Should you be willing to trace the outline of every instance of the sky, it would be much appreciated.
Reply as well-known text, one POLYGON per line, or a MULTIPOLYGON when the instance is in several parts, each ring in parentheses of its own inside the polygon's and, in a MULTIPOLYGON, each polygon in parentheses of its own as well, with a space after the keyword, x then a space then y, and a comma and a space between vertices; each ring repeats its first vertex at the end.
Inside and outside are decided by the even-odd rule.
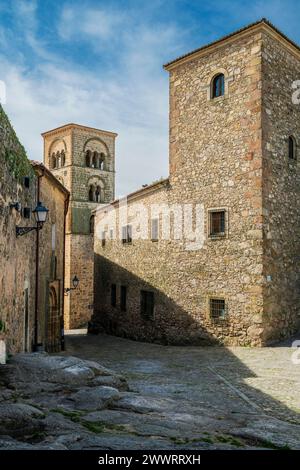
POLYGON ((300 44, 300 0, 255 0, 251 2, 232 0, 205 1, 197 0, 29 0, 0 0, 0 79, 6 83, 6 103, 4 107, 30 159, 42 160, 43 147, 40 133, 71 122, 117 132, 116 155, 116 195, 121 196, 168 174, 168 73, 162 69, 162 65, 183 54, 219 38, 263 17, 267 18, 292 39, 300 44))

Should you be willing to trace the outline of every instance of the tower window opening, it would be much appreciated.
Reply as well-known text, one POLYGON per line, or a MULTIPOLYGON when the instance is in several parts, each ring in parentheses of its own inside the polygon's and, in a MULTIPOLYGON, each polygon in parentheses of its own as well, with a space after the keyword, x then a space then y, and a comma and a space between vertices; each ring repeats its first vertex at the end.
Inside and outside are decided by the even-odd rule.
POLYGON ((225 91, 225 78, 223 74, 219 74, 213 78, 212 87, 212 98, 217 98, 224 95, 225 91))

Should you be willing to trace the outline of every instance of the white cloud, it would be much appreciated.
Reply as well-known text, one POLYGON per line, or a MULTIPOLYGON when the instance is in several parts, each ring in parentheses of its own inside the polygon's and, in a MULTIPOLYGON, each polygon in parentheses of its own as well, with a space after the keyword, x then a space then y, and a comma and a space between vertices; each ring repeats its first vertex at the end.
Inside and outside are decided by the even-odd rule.
POLYGON ((122 33, 122 50, 111 49, 119 57, 107 73, 102 73, 97 66, 85 67, 49 50, 46 43, 39 40, 37 36, 37 24, 35 2, 26 9, 23 2, 19 2, 17 14, 25 14, 24 18, 32 27, 30 34, 26 34, 24 39, 35 55, 39 59, 34 66, 30 67, 26 56, 21 55, 16 62, 16 54, 0 54, 0 79, 5 80, 7 87, 7 102, 6 109, 17 132, 31 159, 41 160, 43 148, 40 133, 67 123, 72 122, 118 132, 116 148, 117 194, 125 194, 168 173, 168 74, 162 71, 163 58, 168 50, 170 59, 177 54, 177 49, 181 37, 180 32, 173 26, 141 24, 134 25, 128 16, 121 14, 116 19, 111 11, 99 10, 88 10, 82 18, 81 9, 69 7, 63 9, 59 29, 61 37, 68 42, 76 36, 78 41, 89 38, 92 44, 98 43, 100 39, 106 40, 115 30, 117 21, 122 33))
POLYGON ((124 194, 135 189, 145 183, 167 174, 168 158, 168 87, 167 76, 160 78, 151 77, 134 87, 123 82, 101 80, 91 74, 76 70, 53 65, 40 66, 37 71, 28 71, 23 67, 17 66, 2 58, 0 66, 7 88, 7 103, 6 108, 21 140, 28 151, 30 158, 42 160, 42 142, 40 133, 68 122, 75 122, 118 132, 117 147, 117 192, 124 194))
POLYGON ((118 11, 111 11, 95 8, 86 9, 84 6, 80 7, 65 6, 62 11, 61 17, 58 28, 58 31, 62 39, 67 40, 88 40, 95 39, 106 40, 111 38, 118 33, 120 26, 129 19, 125 14, 118 11))

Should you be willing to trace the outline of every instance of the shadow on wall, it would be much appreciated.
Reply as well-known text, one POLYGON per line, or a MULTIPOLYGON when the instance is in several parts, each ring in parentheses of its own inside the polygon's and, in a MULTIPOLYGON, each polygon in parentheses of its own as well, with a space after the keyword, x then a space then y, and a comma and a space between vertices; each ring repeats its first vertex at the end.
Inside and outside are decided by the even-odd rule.
MULTIPOLYGON (((242 333, 236 329, 227 314, 224 318, 214 319, 202 314, 201 320, 195 318, 160 290, 108 259, 99 255, 95 255, 94 274, 94 313, 90 323, 89 332, 105 331, 107 333, 131 339, 163 344, 188 345, 220 345, 228 343, 230 338, 230 344, 245 344, 245 333, 242 339, 242 333), (146 309, 143 316, 141 303, 146 300, 141 298, 141 291, 152 292, 154 297, 154 311, 152 316, 146 309), (122 297, 126 296, 126 306, 122 305, 122 297), (115 285, 115 295, 112 291, 112 285, 115 285)), ((204 313, 207 309, 206 304, 200 302, 199 308, 204 313)), ((167 282, 167 279, 162 279, 162 282, 167 282)))

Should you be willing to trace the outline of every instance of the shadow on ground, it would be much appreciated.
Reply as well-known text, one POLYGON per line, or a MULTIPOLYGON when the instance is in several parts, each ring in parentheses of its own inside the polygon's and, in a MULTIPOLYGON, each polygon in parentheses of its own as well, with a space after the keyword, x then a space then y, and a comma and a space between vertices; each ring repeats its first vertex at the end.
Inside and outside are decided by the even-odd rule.
POLYGON ((132 399, 127 396, 115 414, 103 413, 101 419, 114 424, 131 426, 135 433, 150 437, 152 431, 147 433, 147 423, 155 418, 156 427, 170 426, 174 429, 174 440, 184 435, 190 444, 201 433, 206 433, 206 440, 214 442, 219 433, 239 439, 244 443, 260 447, 300 448, 300 365, 293 364, 291 357, 293 350, 287 347, 257 349, 251 348, 194 347, 166 346, 144 343, 106 335, 67 336, 67 353, 83 358, 97 361, 123 374, 129 383, 132 399), (186 436, 187 425, 190 430, 186 436))

